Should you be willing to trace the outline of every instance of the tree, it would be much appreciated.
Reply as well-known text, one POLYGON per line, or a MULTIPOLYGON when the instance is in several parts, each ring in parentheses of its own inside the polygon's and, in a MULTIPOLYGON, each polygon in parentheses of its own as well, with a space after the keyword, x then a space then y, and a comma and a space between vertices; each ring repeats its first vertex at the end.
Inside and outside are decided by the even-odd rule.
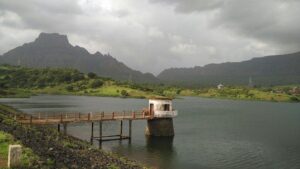
POLYGON ((93 88, 97 88, 100 87, 104 84, 103 81, 99 80, 94 80, 91 84, 92 89, 93 88))
POLYGON ((129 96, 129 94, 126 90, 122 90, 121 93, 122 96, 125 97, 129 96))
POLYGON ((89 78, 93 79, 98 76, 94 73, 92 72, 90 72, 87 74, 89 78))
POLYGON ((73 91, 73 86, 69 85, 64 88, 68 91, 73 91))
POLYGON ((300 101, 297 97, 293 96, 291 98, 290 96, 290 101, 295 102, 299 102, 300 101))
POLYGON ((84 74, 82 73, 75 73, 72 77, 73 81, 75 82, 81 80, 85 79, 84 78, 84 74))

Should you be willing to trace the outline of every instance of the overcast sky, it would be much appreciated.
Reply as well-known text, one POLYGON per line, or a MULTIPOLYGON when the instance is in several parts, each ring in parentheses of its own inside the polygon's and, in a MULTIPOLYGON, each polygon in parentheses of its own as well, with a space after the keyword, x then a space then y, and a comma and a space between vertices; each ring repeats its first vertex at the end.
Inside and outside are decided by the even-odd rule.
POLYGON ((159 73, 162 69, 173 67, 192 67, 197 65, 201 66, 210 63, 215 63, 246 60, 255 57, 300 51, 300 0, 294 0, 46 0, 0 0, 0 55, 15 47, 34 40, 40 32, 55 32, 68 35, 71 44, 84 47, 91 53, 98 51, 102 53, 108 53, 132 68, 145 72, 159 73))

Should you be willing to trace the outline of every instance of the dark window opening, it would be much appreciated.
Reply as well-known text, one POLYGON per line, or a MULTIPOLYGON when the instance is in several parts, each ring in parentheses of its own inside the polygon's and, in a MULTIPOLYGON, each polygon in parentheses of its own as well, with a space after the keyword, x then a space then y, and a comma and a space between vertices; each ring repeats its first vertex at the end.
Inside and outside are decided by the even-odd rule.
POLYGON ((163 110, 166 111, 170 111, 170 104, 164 104, 163 106, 163 110))
POLYGON ((150 114, 153 114, 154 110, 154 104, 151 103, 150 106, 150 114))

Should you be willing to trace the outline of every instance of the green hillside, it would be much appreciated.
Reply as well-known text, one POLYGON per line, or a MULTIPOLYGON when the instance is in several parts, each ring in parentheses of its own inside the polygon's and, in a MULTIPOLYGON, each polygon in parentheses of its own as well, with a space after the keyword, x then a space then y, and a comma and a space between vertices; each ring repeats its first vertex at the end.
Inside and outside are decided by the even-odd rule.
POLYGON ((34 94, 52 94, 81 95, 102 96, 125 97, 143 98, 147 97, 151 97, 156 95, 155 93, 128 83, 123 83, 107 78, 98 77, 96 74, 92 73, 85 74, 78 71, 74 69, 50 68, 42 68, 38 69, 32 68, 28 68, 16 66, 2 65, 0 68, 0 97, 28 97, 34 94))
POLYGON ((214 98, 249 100, 281 101, 296 102, 300 102, 300 86, 298 85, 267 87, 257 87, 251 88, 243 86, 225 86, 223 89, 219 90, 215 87, 203 88, 186 88, 174 86, 169 86, 161 84, 156 85, 152 84, 140 84, 129 82, 117 81, 107 78, 100 77, 93 73, 84 74, 75 69, 59 68, 39 68, 39 69, 16 66, 2 65, 0 68, 0 97, 28 97, 37 94, 53 94, 76 95, 101 96, 121 97, 146 98, 161 96, 165 96, 173 98, 183 96, 194 96, 214 98))
POLYGON ((249 81, 249 78, 251 78, 254 84, 258 86, 276 86, 281 85, 300 84, 300 52, 296 53, 288 54, 262 57, 240 62, 231 62, 216 64, 210 64, 203 66, 198 66, 191 68, 173 68, 167 69, 160 73, 158 77, 163 83, 168 84, 174 84, 186 87, 207 87, 216 86, 220 83, 227 85, 248 85, 249 81))

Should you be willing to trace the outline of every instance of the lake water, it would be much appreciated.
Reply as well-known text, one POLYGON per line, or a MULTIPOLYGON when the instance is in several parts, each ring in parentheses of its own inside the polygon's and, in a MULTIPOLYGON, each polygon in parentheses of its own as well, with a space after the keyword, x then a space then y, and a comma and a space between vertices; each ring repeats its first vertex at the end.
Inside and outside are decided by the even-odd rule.
MULTIPOLYGON (((185 169, 204 168, 221 169, 225 168, 232 169, 238 168, 249 169, 300 169, 300 104, 292 103, 279 103, 248 101, 236 101, 228 100, 208 99, 192 97, 184 97, 186 98, 174 100, 174 106, 179 112, 179 116, 174 119, 175 133, 174 139, 147 139, 144 135, 146 121, 133 121, 133 136, 131 144, 126 141, 120 141, 106 142, 102 144, 103 149, 108 150, 135 160, 140 161, 149 166, 157 168, 176 169, 185 169)), ((65 112, 122 111, 139 110, 147 106, 147 100, 141 99, 129 99, 102 97, 72 96, 55 96, 43 95, 41 96, 35 96, 28 99, 0 99, 0 103, 8 104, 27 112, 65 112)), ((90 140, 90 124, 75 124, 68 128, 68 133, 72 135, 86 140, 90 140)), ((104 122, 103 127, 105 133, 116 134, 119 129, 119 123, 115 122, 104 122)), ((94 132, 96 136, 98 132, 97 125, 94 132)), ((126 122, 124 126, 128 126, 126 122)))

